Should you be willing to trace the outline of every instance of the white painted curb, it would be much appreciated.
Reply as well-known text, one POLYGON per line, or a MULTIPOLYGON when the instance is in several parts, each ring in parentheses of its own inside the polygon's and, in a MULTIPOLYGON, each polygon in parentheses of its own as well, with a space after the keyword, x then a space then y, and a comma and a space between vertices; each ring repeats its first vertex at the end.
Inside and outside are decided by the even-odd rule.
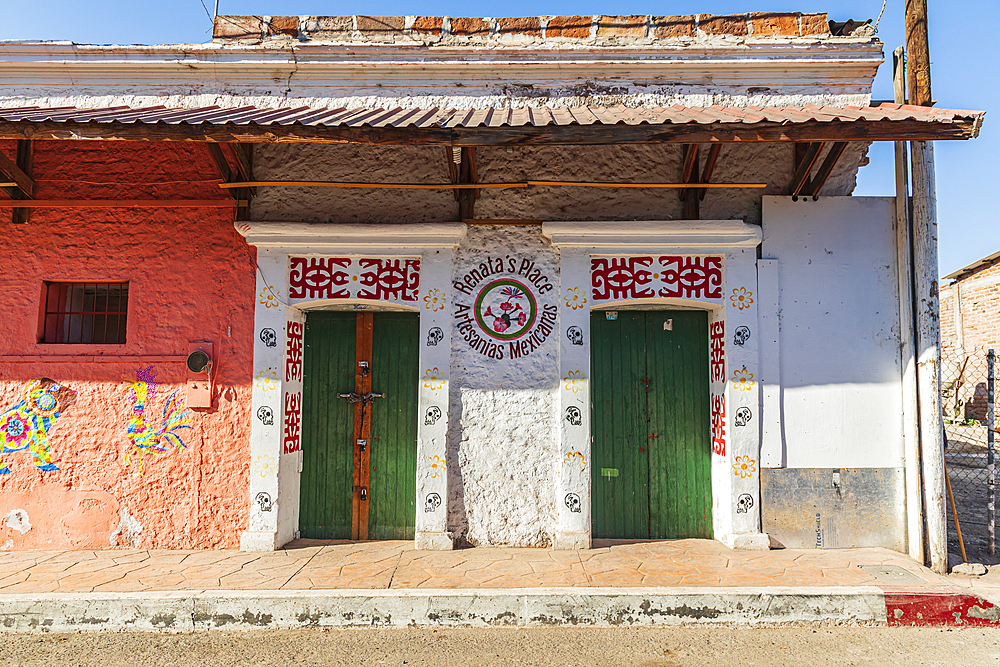
POLYGON ((874 587, 759 587, 755 588, 563 588, 454 590, 190 591, 134 593, 45 593, 30 595, 0 595, 0 632, 162 631, 180 633, 219 629, 338 627, 548 626, 563 625, 587 626, 712 624, 836 623, 887 624, 884 592, 874 587))

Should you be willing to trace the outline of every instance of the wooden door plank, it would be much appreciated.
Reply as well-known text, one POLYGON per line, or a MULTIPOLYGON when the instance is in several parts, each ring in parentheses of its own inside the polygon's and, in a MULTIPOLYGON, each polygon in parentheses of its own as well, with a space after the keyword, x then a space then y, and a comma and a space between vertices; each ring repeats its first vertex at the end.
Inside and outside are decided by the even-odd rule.
MULTIPOLYGON (((371 404, 359 401, 354 404, 355 409, 354 444, 353 501, 352 524, 352 540, 368 540, 369 501, 367 492, 370 474, 370 450, 371 404)), ((372 312, 358 312, 356 318, 356 346, 355 393, 363 395, 371 392, 372 336, 373 316, 372 312)))

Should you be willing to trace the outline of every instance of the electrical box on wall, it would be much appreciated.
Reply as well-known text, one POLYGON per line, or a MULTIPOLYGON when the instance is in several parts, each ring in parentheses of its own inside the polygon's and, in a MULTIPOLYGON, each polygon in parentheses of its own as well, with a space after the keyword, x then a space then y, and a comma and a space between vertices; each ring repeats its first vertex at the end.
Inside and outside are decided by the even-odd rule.
POLYGON ((208 408, 212 407, 213 383, 214 348, 211 342, 191 342, 189 346, 189 351, 186 363, 187 371, 186 406, 193 408, 208 408))

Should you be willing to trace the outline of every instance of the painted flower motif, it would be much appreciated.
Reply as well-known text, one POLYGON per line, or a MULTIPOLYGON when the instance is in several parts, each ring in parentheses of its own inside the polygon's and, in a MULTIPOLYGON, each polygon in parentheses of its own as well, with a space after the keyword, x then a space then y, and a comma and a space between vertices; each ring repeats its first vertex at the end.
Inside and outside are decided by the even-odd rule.
POLYGON ((280 298, 280 289, 266 286, 261 291, 259 295, 259 303, 267 308, 276 308, 281 305, 280 298))
POLYGON ((564 381, 565 390, 577 393, 584 390, 584 385, 585 377, 582 371, 570 371, 564 381))
POLYGON ((735 370, 732 381, 734 386, 740 390, 749 391, 755 386, 754 374, 748 371, 745 365, 741 369, 735 370))
POLYGON ((584 306, 587 302, 586 291, 578 287, 567 288, 564 298, 566 306, 571 308, 574 310, 585 307, 584 306))
POLYGON ((264 370, 259 371, 256 376, 256 386, 265 392, 277 389, 278 385, 278 374, 272 369, 269 368, 264 370))
POLYGON ((518 314, 518 316, 517 321, 519 326, 524 326, 527 320, 527 315, 523 312, 522 312, 518 314))
POLYGON ((734 307, 736 307, 741 311, 750 307, 754 303, 753 292, 748 290, 744 287, 734 288, 731 297, 730 297, 734 307))
POLYGON ((574 450, 567 453, 563 461, 564 463, 571 464, 578 460, 581 471, 584 471, 587 465, 586 457, 581 452, 574 450))
POLYGON ((254 465, 254 471, 263 478, 273 475, 277 473, 277 466, 273 457, 265 455, 258 456, 254 465))
POLYGON ((444 475, 447 469, 445 461, 438 456, 436 455, 427 458, 430 462, 430 477, 435 479, 444 475))
POLYGON ((499 317, 497 317, 493 322, 493 327, 496 332, 501 333, 505 331, 508 327, 508 326, 505 320, 499 317))
POLYGON ((19 449, 27 445, 27 441, 30 437, 32 428, 27 416, 19 411, 15 411, 5 415, 4 419, 0 424, 0 435, 2 435, 6 446, 9 450, 19 449))
POLYGON ((445 379, 444 374, 437 366, 429 369, 426 369, 423 378, 424 382, 424 386, 434 391, 442 388, 445 384, 445 379))
POLYGON ((445 293, 443 291, 436 289, 430 289, 424 299, 426 308, 430 309, 432 312, 444 309, 446 301, 445 293))
POLYGON ((733 467, 735 476, 744 479, 752 477, 756 472, 756 461, 752 460, 749 455, 735 457, 733 467))

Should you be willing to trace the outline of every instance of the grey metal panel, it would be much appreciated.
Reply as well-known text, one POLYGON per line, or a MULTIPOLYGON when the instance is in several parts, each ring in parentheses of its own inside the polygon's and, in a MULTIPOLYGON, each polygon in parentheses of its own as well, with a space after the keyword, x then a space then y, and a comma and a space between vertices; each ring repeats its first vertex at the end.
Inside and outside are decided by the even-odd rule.
POLYGON ((789 548, 820 548, 883 547, 902 552, 906 551, 906 536, 904 474, 901 468, 799 468, 765 469, 761 470, 761 511, 763 531, 771 536, 772 541, 789 548))

